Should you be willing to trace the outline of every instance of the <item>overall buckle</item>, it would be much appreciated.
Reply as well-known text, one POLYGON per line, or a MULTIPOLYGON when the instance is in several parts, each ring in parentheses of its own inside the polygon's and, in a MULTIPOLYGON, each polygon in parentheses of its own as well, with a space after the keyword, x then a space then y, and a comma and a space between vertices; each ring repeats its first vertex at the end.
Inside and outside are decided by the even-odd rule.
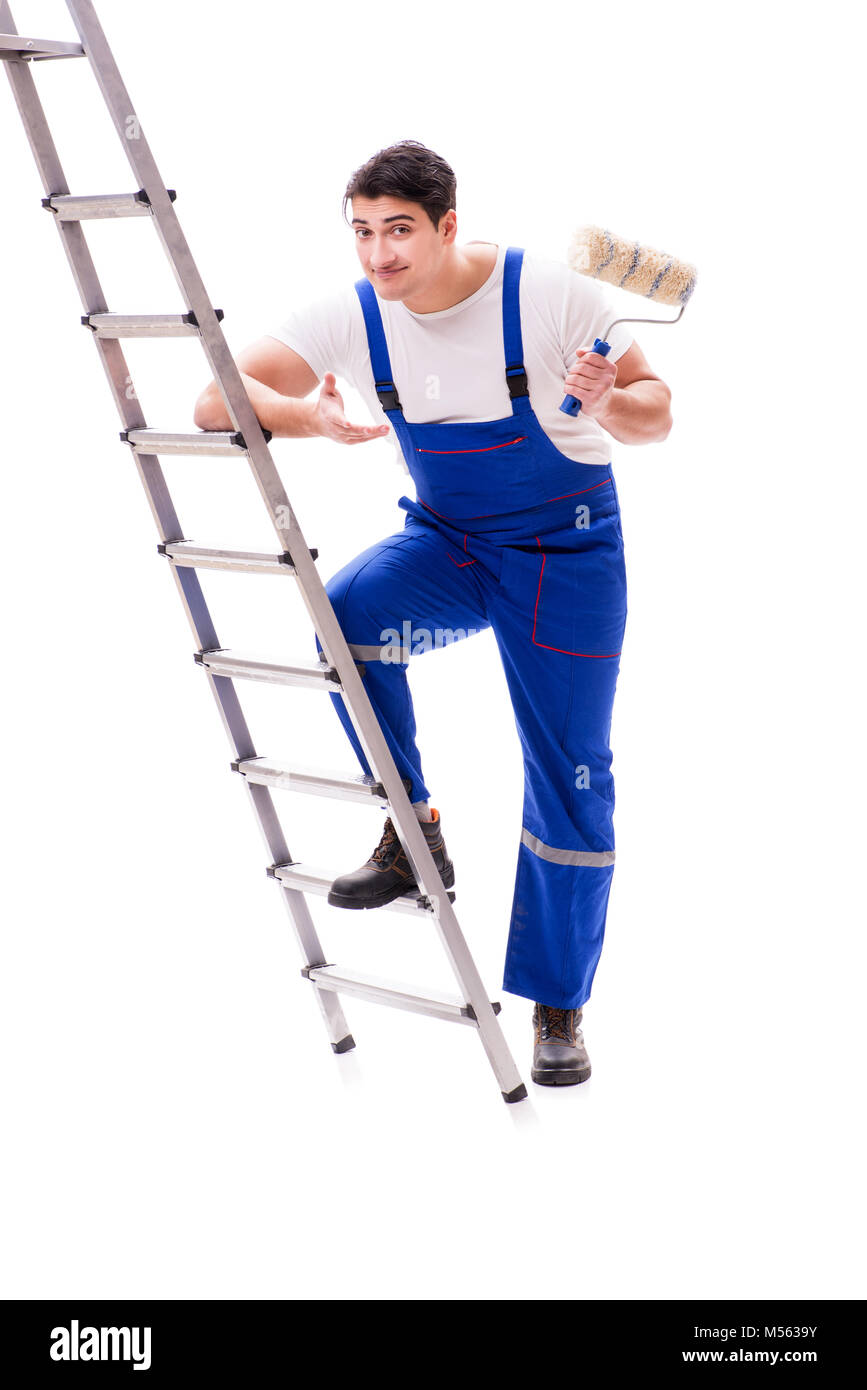
POLYGON ((510 399, 529 395, 527 375, 523 363, 506 366, 507 385, 509 390, 510 399))
POLYGON ((403 410, 399 400, 395 384, 391 381, 379 382, 375 382, 375 389, 381 405, 384 411, 396 410, 403 410))

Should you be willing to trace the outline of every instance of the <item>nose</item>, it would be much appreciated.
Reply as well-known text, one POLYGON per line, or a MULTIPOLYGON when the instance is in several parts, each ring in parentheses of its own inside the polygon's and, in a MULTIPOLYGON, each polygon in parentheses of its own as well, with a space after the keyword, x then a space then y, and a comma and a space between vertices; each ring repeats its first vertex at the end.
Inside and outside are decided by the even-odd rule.
POLYGON ((368 264, 373 271, 389 269, 401 263, 393 246, 389 246, 386 241, 378 242, 369 252, 368 264))

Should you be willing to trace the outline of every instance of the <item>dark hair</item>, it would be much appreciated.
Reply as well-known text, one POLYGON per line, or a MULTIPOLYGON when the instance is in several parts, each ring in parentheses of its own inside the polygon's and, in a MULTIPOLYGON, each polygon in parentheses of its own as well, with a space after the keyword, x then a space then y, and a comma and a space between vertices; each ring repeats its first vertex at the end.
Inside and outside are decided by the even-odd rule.
POLYGON ((444 159, 416 140, 403 140, 376 153, 351 176, 343 198, 343 216, 346 221, 346 204, 356 195, 369 198, 391 195, 418 203, 424 208, 436 229, 447 210, 456 207, 456 176, 444 159))

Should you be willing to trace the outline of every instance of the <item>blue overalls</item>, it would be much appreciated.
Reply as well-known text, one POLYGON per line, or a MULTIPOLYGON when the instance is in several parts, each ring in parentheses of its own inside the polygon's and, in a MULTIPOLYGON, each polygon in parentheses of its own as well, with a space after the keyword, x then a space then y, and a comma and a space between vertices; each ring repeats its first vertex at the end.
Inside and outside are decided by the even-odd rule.
MULTIPOLYGON (((626 615, 626 580, 618 498, 610 466, 581 464, 558 451, 532 411, 523 361, 519 292, 523 250, 509 247, 504 261, 503 296, 504 363, 512 413, 497 420, 456 423, 412 423, 405 421, 391 368, 376 292, 365 278, 355 284, 363 310, 377 395, 397 435, 418 496, 398 499, 407 514, 403 529, 364 550, 330 579, 326 589, 352 653, 365 667, 362 679, 401 777, 411 778, 410 801, 427 799, 407 674, 409 657, 489 627, 494 631, 512 702, 524 759, 524 800, 503 989, 550 1006, 575 1008, 587 1001, 600 955, 614 860, 610 724, 626 615)), ((372 773, 339 693, 331 698, 365 774, 372 773)), ((474 788, 483 807, 487 781, 481 776, 474 788)))

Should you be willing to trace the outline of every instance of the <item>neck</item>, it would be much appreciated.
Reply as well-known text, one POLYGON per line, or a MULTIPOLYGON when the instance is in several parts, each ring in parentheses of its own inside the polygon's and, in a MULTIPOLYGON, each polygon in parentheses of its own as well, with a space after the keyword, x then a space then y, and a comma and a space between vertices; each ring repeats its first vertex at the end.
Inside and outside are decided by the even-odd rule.
MULTIPOLYGON (((490 274, 496 258, 497 248, 484 244, 482 254, 456 245, 447 249, 441 268, 434 281, 421 293, 403 301, 408 309, 415 313, 431 313, 450 308, 468 298, 483 284, 490 274)), ((469 246, 483 245, 469 242, 469 246)))

